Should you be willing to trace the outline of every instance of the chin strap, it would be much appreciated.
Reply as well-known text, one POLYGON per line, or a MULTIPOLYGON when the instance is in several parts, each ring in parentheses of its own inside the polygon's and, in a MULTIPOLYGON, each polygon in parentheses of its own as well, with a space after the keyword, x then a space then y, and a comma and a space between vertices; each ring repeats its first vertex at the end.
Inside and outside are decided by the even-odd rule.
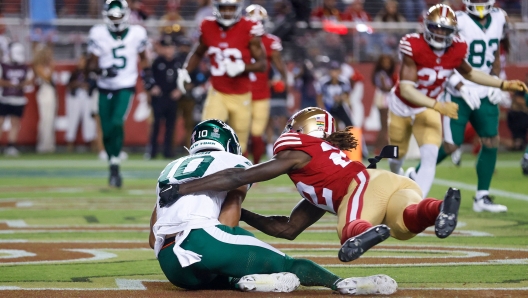
POLYGON ((376 169, 377 167, 377 163, 381 161, 384 158, 398 158, 399 156, 399 148, 398 146, 388 145, 383 148, 379 155, 374 157, 375 158, 369 158, 368 160, 370 164, 366 167, 369 169, 376 169))

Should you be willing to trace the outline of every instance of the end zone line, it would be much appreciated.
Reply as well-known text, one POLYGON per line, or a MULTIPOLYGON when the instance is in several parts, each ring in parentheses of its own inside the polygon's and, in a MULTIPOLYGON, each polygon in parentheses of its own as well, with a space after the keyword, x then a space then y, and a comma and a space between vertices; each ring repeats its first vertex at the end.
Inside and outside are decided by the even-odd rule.
MULTIPOLYGON (((464 183, 456 181, 434 178, 434 184, 444 186, 450 187, 454 187, 465 190, 472 191, 476 191, 476 185, 464 183)), ((490 194, 513 199, 525 201, 528 201, 528 195, 512 192, 495 189, 491 187, 490 194)))

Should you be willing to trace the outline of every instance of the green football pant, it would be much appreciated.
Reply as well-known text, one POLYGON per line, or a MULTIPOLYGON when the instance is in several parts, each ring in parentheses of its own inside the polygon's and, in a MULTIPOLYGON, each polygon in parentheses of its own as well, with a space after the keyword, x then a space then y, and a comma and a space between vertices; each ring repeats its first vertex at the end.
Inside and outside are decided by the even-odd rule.
POLYGON ((161 250, 157 258, 165 275, 171 283, 181 288, 190 289, 232 288, 239 277, 252 274, 268 274, 282 272, 290 272, 297 275, 302 285, 309 286, 322 286, 334 289, 340 278, 327 270, 311 261, 303 259, 294 259, 256 238, 249 232, 239 227, 232 228, 224 225, 219 225, 215 227, 192 230, 180 246, 184 249, 192 251, 202 256, 200 261, 186 267, 182 267, 173 251, 174 243, 161 250))
POLYGON ((99 94, 99 114, 103 137, 103 143, 109 159, 112 157, 118 157, 123 145, 124 135, 124 124, 130 105, 132 97, 134 93, 134 89, 104 90, 100 89, 99 94))

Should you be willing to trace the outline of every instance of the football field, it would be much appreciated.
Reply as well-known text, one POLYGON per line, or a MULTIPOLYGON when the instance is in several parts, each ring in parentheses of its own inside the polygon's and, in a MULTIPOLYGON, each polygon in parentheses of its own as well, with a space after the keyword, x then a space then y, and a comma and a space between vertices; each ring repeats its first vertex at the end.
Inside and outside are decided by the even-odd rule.
MULTIPOLYGON (((107 188, 107 164, 88 154, 64 155, 24 155, 17 159, 0 158, 0 297, 254 297, 291 297, 338 296, 327 289, 302 287, 292 293, 278 295, 270 293, 260 294, 229 291, 183 291, 167 282, 148 244, 149 219, 155 202, 155 184, 158 176, 169 160, 143 161, 139 155, 132 155, 122 166, 124 185, 120 190, 107 188)), ((502 153, 499 157, 491 192, 498 203, 508 206, 508 213, 497 214, 472 212, 472 200, 476 186, 475 156, 464 155, 461 167, 456 167, 447 160, 437 168, 437 178, 429 196, 442 198, 449 185, 459 187, 462 193, 462 202, 458 226, 453 235, 445 239, 437 239, 431 229, 409 241, 389 239, 354 262, 342 264, 337 257, 339 242, 335 229, 336 217, 328 214, 293 241, 277 239, 249 228, 260 239, 270 243, 293 257, 304 257, 315 261, 342 277, 388 274, 399 283, 399 291, 390 297, 528 297, 528 177, 522 176, 519 161, 522 154, 502 153)), ((294 186, 286 175, 271 181, 257 184, 248 194, 243 207, 264 214, 276 214, 287 215, 300 198, 294 186)), ((414 166, 415 162, 410 161, 405 166, 414 166)), ((388 164, 383 160, 382 168, 388 164)))

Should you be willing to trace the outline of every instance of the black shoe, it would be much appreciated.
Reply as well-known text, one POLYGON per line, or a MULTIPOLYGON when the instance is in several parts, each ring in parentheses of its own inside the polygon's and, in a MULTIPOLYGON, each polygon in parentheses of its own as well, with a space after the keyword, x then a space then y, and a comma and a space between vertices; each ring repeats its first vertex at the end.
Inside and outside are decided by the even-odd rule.
POLYGON ((528 158, 524 157, 523 158, 521 162, 521 164, 522 170, 524 175, 528 176, 528 158))
POLYGON ((109 186, 119 188, 122 186, 122 179, 119 173, 119 165, 112 165, 111 164, 110 169, 109 186))
POLYGON ((457 224, 457 218, 460 205, 461 199, 460 191, 455 188, 449 188, 445 196, 440 208, 440 213, 437 217, 435 224, 435 233, 438 238, 445 238, 449 236, 455 229, 457 224))
POLYGON ((343 262, 349 262, 354 260, 358 258, 367 251, 374 246, 380 243, 389 238, 390 234, 390 228, 383 224, 373 227, 362 233, 357 236, 349 238, 342 246, 338 254, 339 259, 343 262))

